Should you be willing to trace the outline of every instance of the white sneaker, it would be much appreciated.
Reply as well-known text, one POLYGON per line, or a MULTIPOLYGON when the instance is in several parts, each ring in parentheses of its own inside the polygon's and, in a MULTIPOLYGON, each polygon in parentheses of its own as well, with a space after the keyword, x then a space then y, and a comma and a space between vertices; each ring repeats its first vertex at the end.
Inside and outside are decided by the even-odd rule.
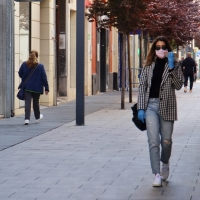
POLYGON ((185 87, 184 90, 185 94, 187 91, 187 87, 185 87))
POLYGON ((28 125, 29 124, 29 120, 27 118, 24 123, 24 125, 28 125))
POLYGON ((161 174, 156 174, 155 177, 155 179, 152 185, 154 187, 161 187, 162 185, 162 176, 159 175, 161 174))
POLYGON ((169 177, 169 161, 168 164, 163 163, 162 166, 161 175, 164 181, 165 180, 169 177))
POLYGON ((43 120, 43 114, 40 114, 40 118, 36 120, 36 123, 39 123, 42 118, 43 120))

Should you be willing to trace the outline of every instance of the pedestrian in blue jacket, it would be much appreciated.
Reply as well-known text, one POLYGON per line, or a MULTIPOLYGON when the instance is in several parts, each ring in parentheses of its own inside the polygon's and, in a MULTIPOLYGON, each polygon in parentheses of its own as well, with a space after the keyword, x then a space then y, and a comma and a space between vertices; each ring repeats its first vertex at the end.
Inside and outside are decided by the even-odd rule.
POLYGON ((44 93, 44 87, 45 89, 45 94, 48 95, 49 89, 46 73, 44 67, 44 65, 38 62, 38 52, 34 50, 32 50, 27 61, 22 63, 22 64, 19 70, 19 76, 22 80, 21 85, 20 83, 19 88, 21 88, 24 82, 34 68, 35 68, 35 70, 29 79, 25 86, 25 125, 28 125, 30 120, 31 106, 31 101, 33 98, 33 109, 36 121, 36 122, 40 122, 38 121, 43 118, 43 116, 40 112, 40 108, 39 103, 40 95, 44 93))

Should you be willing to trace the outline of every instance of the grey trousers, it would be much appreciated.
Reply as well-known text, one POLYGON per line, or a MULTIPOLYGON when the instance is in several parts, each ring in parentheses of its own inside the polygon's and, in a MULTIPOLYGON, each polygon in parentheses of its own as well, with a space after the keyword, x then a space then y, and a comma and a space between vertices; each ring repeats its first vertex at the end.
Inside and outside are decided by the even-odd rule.
POLYGON ((172 135, 173 131, 174 121, 169 121, 163 120, 161 116, 159 114, 159 99, 157 98, 150 98, 146 112, 146 118, 147 132, 149 147, 151 165, 153 174, 161 173, 160 172, 160 161, 166 164, 168 163, 171 155, 172 145, 172 135), (162 148, 161 153, 160 152, 160 144, 162 148))
POLYGON ((25 121, 26 119, 30 120, 31 108, 31 101, 33 98, 33 109, 35 117, 35 119, 39 119, 40 117, 40 110, 39 101, 40 95, 39 93, 35 93, 27 91, 25 91, 25 121))

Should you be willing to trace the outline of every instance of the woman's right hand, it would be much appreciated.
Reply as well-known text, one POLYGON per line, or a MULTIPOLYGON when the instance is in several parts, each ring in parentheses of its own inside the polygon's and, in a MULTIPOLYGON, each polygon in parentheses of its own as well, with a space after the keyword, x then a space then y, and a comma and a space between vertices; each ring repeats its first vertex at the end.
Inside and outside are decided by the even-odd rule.
POLYGON ((145 111, 141 109, 141 110, 138 111, 138 119, 142 122, 144 123, 145 122, 146 114, 145 116, 145 111))
POLYGON ((47 91, 45 91, 45 95, 48 95, 49 92, 47 91))

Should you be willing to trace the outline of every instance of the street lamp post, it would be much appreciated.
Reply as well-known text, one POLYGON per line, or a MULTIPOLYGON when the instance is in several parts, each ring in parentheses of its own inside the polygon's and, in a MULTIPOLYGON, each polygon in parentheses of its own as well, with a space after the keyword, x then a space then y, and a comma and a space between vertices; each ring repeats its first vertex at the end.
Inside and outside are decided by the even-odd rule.
POLYGON ((85 108, 84 89, 84 77, 85 55, 85 0, 78 0, 77 3, 77 12, 76 23, 77 27, 76 30, 76 125, 80 126, 85 124, 85 108))

